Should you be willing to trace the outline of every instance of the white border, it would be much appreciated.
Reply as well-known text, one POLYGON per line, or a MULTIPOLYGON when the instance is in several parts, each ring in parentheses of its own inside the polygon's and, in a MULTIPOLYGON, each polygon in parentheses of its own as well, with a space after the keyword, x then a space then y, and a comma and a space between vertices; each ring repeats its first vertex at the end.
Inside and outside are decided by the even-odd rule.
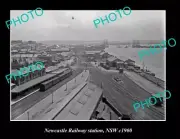
MULTIPOLYGON (((10 107, 10 121, 50 121, 54 122, 59 121, 103 121, 101 122, 105 121, 103 122, 110 121, 116 121, 120 122, 125 121, 131 121, 129 122, 134 121, 166 121, 166 107, 167 109, 166 104, 166 98, 165 101, 165 106, 164 110, 165 120, 11 120, 11 86, 10 88, 10 103, 9 101, 10 107)), ((165 91, 166 89, 166 51, 168 50, 164 50, 164 59, 165 57, 164 64, 164 75, 165 87, 165 91)), ((165 13, 162 14, 165 14, 164 18, 165 17, 163 24, 164 22, 164 30, 163 30, 164 32, 164 40, 166 40, 165 38, 166 38, 166 10, 161 10, 159 11, 164 11, 165 13)), ((10 28, 10 74, 11 72, 11 33, 12 29, 11 31, 11 25, 10 28)), ((11 78, 10 80, 10 87, 11 85, 11 78)), ((11 11, 13 10, 10 10, 10 14, 11 16, 11 11)), ((88 11, 87 9, 86 11, 88 11)), ((153 11, 155 11, 154 9, 153 11)))

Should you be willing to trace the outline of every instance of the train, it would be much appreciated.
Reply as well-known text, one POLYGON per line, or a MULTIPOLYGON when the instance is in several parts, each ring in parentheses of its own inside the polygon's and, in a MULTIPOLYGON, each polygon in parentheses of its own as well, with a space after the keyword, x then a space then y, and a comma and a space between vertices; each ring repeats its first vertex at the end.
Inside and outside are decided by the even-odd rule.
POLYGON ((71 75, 72 75, 72 69, 67 69, 62 72, 58 74, 56 72, 55 74, 57 74, 56 76, 52 77, 51 77, 45 80, 40 83, 40 82, 33 85, 29 87, 24 87, 23 85, 24 89, 22 89, 22 86, 19 90, 18 87, 14 85, 11 83, 12 88, 11 91, 11 98, 13 99, 17 99, 15 98, 20 97, 28 94, 34 90, 38 89, 39 87, 40 89, 40 91, 44 91, 50 88, 59 82, 63 80, 71 75))
POLYGON ((47 81, 40 84, 40 90, 41 92, 45 91, 58 83, 63 80, 72 75, 72 71, 73 70, 69 69, 65 71, 64 72, 64 73, 52 79, 47 81))

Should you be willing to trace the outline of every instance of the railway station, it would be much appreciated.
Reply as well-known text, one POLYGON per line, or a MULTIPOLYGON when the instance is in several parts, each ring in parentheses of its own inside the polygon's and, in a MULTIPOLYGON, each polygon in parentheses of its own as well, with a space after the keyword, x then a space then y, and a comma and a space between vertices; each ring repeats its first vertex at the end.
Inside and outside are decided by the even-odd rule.
MULTIPOLYGON (((41 71, 40 72, 44 74, 44 75, 37 78, 31 80, 18 86, 17 86, 11 90, 12 98, 18 97, 17 96, 22 94, 26 92, 27 93, 32 91, 38 88, 42 83, 47 81, 51 81, 55 79, 55 77, 62 75, 66 75, 68 73, 66 72, 71 72, 73 71, 67 71, 68 69, 66 68, 64 69, 59 69, 55 71, 51 71, 51 73, 45 74, 45 72, 44 71, 46 70, 41 71)), ((31 73, 30 76, 28 75, 29 77, 33 77, 31 75, 37 74, 35 73, 31 73)), ((60 77, 58 78, 63 78, 60 80, 63 80, 64 77, 60 77)), ((20 81, 19 79, 18 81, 20 81)))
MULTIPOLYGON (((43 106, 38 106, 41 102, 36 106, 28 111, 27 111, 14 120, 122 120, 130 120, 130 117, 127 118, 126 115, 124 115, 117 110, 117 108, 115 111, 115 107, 110 104, 107 99, 103 96, 103 92, 102 88, 99 87, 92 83, 87 80, 88 76, 87 75, 84 83, 84 81, 75 88, 70 92, 67 95, 66 93, 61 97, 48 106, 44 111, 39 114, 35 116, 34 111, 35 107, 41 107, 43 106)), ((61 88, 60 88, 55 92, 58 93, 62 93, 61 88)), ((43 102, 47 102, 47 100, 45 101, 43 102)))

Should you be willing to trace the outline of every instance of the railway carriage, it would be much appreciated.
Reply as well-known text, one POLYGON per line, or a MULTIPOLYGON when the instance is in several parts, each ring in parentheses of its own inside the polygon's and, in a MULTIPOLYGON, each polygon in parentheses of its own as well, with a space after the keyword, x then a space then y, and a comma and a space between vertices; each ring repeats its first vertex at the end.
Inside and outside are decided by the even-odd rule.
MULTIPOLYGON (((58 73, 59 72, 55 73, 55 77, 53 73, 52 72, 53 76, 48 77, 44 78, 45 77, 38 77, 41 79, 38 79, 38 78, 28 82, 20 86, 16 86, 11 83, 11 95, 12 100, 15 99, 20 96, 26 95, 30 92, 34 91, 40 88, 40 91, 45 91, 50 88, 54 85, 63 80, 71 75, 72 75, 72 69, 68 69, 68 68, 64 70, 63 71, 58 73)), ((46 75, 44 76, 48 76, 50 75, 46 75)))
POLYGON ((40 91, 44 91, 50 88, 51 86, 52 88, 53 83, 53 79, 50 80, 40 84, 40 91))
POLYGON ((70 69, 66 69, 68 70, 65 70, 63 74, 59 75, 59 76, 54 78, 51 80, 47 81, 43 83, 41 83, 40 87, 40 91, 45 91, 53 86, 59 82, 62 81, 67 78, 71 75, 72 75, 72 70, 70 69))
POLYGON ((60 77, 57 77, 53 79, 53 85, 57 84, 60 80, 60 77))

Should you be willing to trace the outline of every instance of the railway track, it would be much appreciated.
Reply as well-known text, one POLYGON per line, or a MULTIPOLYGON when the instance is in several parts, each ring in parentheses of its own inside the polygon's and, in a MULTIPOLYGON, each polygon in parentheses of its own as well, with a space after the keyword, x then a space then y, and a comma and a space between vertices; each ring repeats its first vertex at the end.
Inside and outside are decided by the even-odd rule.
POLYGON ((37 103, 45 98, 50 94, 52 94, 52 92, 54 92, 62 86, 68 82, 72 80, 72 79, 80 74, 81 74, 82 70, 78 70, 74 72, 73 75, 72 75, 68 78, 67 78, 64 80, 55 85, 47 90, 43 92, 37 91, 37 92, 30 95, 26 97, 21 98, 21 100, 17 100, 17 102, 11 104, 11 117, 12 121, 14 119, 23 113, 27 110, 31 108, 32 106, 37 104, 37 103))
MULTIPOLYGON (((133 116, 132 112, 129 116, 133 119, 136 120, 136 116, 133 116)), ((138 116, 138 120, 147 120, 143 118, 144 117, 138 116)))
MULTIPOLYGON (((122 92, 124 96, 128 97, 129 98, 134 101, 140 101, 140 98, 139 97, 135 97, 131 91, 126 88, 121 84, 117 84, 117 82, 115 82, 112 78, 111 81, 108 77, 107 79, 107 74, 105 73, 101 73, 106 75, 104 76, 102 76, 102 81, 103 79, 103 78, 113 86, 113 88, 119 92, 122 92)), ((140 117, 138 114, 137 118, 136 116, 137 115, 133 116, 134 114, 131 114, 132 117, 136 117, 136 119, 139 118, 137 119, 144 120, 148 120, 150 119, 151 121, 150 116, 152 119, 153 120, 164 120, 164 113, 161 112, 153 106, 150 106, 150 108, 147 107, 147 110, 145 107, 144 111, 147 115, 149 118, 145 117, 147 118, 140 117)), ((115 101, 112 102, 116 105, 114 106, 116 106, 120 108, 123 108, 115 101)), ((115 98, 114 98, 111 96, 109 96, 113 99, 111 100, 115 100, 115 98)), ((98 69, 94 68, 94 69, 99 71, 98 69)), ((111 79, 111 76, 110 77, 111 79)))
POLYGON ((156 109, 155 110, 154 106, 150 106, 150 108, 148 107, 146 108, 154 113, 152 114, 154 114, 158 117, 159 117, 160 120, 164 119, 164 113, 162 113, 156 109))
MULTIPOLYGON (((124 94, 125 96, 130 98, 131 99, 135 101, 140 101, 140 98, 136 97, 132 95, 134 93, 131 93, 128 89, 124 88, 124 86, 120 84, 116 84, 118 83, 116 82, 112 79, 114 83, 115 84, 110 83, 112 82, 104 76, 104 79, 105 77, 107 81, 111 84, 112 84, 112 85, 117 91, 124 92, 124 94)), ((161 112, 154 108, 154 106, 150 106, 150 108, 147 107, 147 109, 151 111, 152 112, 146 111, 145 112, 152 117, 154 117, 156 120, 157 118, 161 120, 164 119, 164 113, 161 112)))
MULTIPOLYGON (((161 120, 164 119, 164 114, 156 109, 155 110, 154 106, 149 106, 151 107, 145 107, 152 112, 153 112, 153 114, 147 111, 144 111, 149 114, 147 115, 150 115, 155 118, 157 119, 157 118, 161 120)), ((128 91, 128 90, 121 86, 122 87, 122 90, 120 88, 119 90, 119 87, 116 86, 116 88, 118 91, 122 91, 123 89, 123 91, 127 92, 128 93, 130 97, 129 98, 136 101, 141 101, 139 99, 131 95, 133 94, 128 91)))
MULTIPOLYGON (((128 92, 128 94, 134 99, 132 100, 140 101, 140 98, 138 97, 133 96, 132 94, 128 89, 124 88, 125 87, 121 84, 117 84, 122 87, 120 88, 121 90, 121 88, 127 92, 128 92)), ((149 107, 151 108, 147 107, 147 108, 154 112, 158 113, 160 115, 165 115, 163 113, 159 111, 153 106, 149 107)), ((116 86, 118 87, 116 82, 114 81, 116 86)))

